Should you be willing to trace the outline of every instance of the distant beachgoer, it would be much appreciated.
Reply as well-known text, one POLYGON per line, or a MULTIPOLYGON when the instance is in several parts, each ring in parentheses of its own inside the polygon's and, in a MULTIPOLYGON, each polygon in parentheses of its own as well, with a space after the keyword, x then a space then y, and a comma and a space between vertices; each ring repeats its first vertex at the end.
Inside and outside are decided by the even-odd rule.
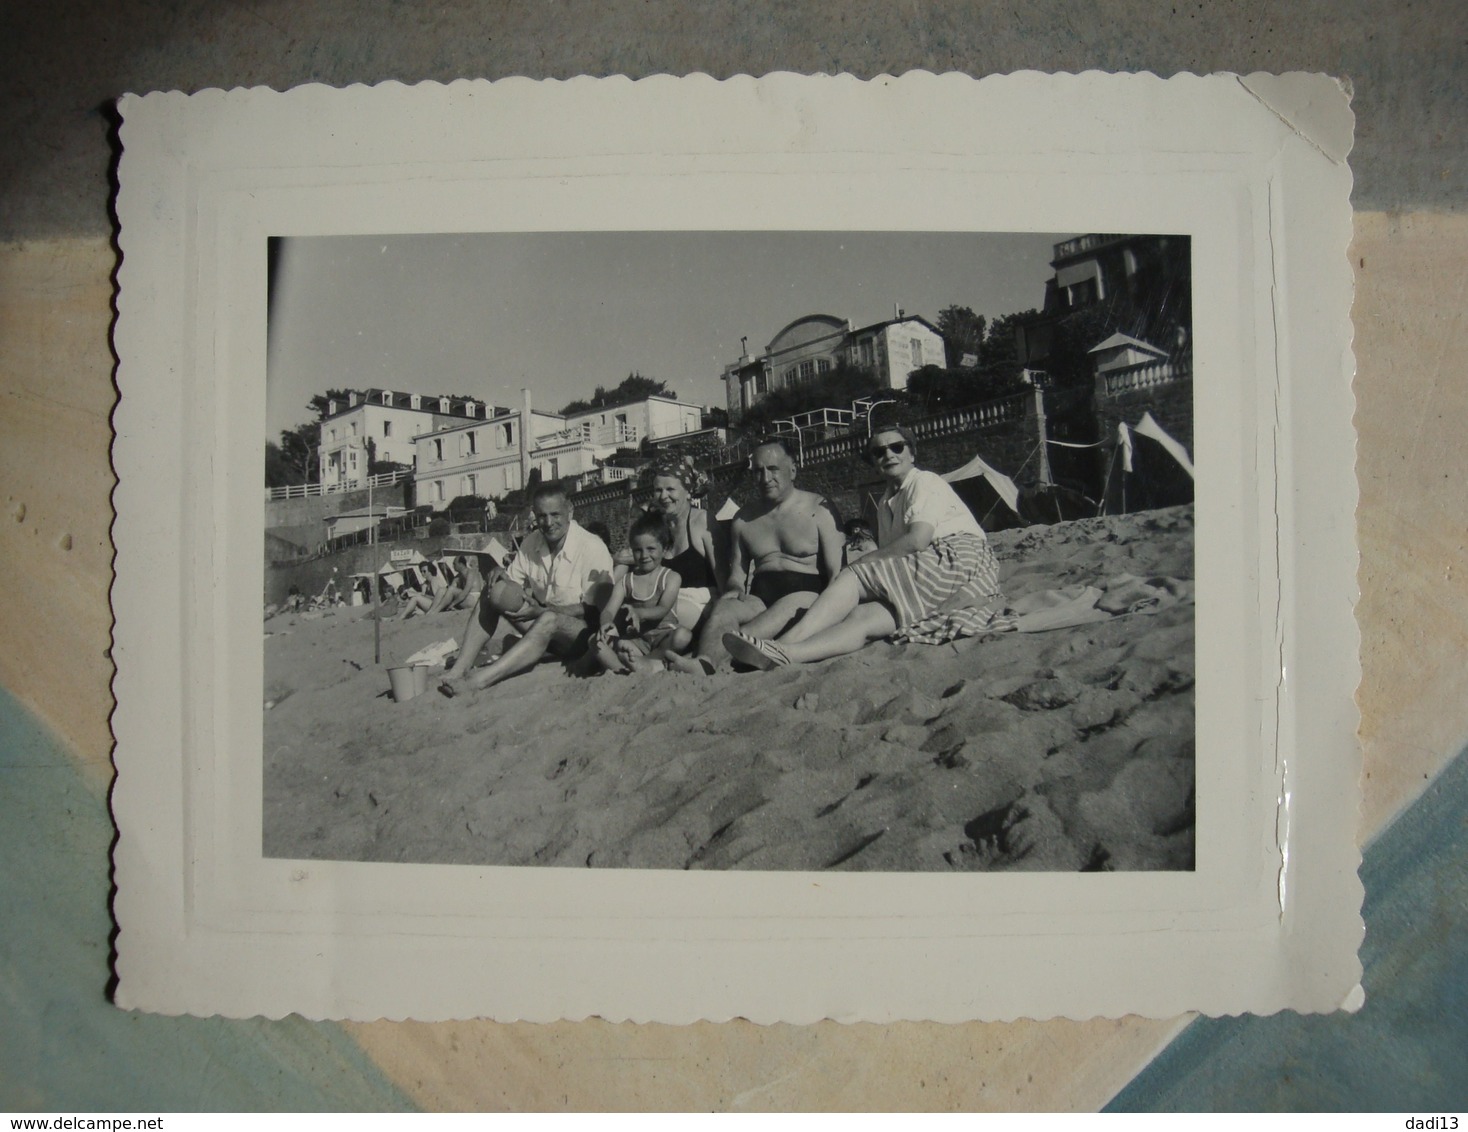
POLYGON ((751 456, 751 468, 761 499, 739 511, 732 524, 727 582, 720 597, 712 604, 696 633, 696 658, 669 658, 669 665, 679 671, 712 673, 728 656, 723 642, 727 634, 741 627, 751 637, 775 636, 815 601, 822 589, 840 570, 841 540, 834 517, 820 494, 795 489, 797 465, 785 443, 777 438, 760 443, 751 456))
POLYGON ((867 554, 877 549, 877 542, 869 524, 865 519, 853 518, 843 524, 842 529, 846 541, 843 550, 843 566, 847 566, 867 554))
POLYGON ((446 604, 445 608, 455 610, 472 608, 479 599, 484 586, 484 578, 480 571, 477 557, 473 555, 462 555, 454 559, 460 570, 456 579, 459 591, 458 596, 446 604))
POLYGON ((293 612, 298 611, 305 605, 305 599, 297 585, 293 584, 289 588, 288 595, 283 604, 285 608, 293 612))
POLYGON ((981 527, 953 490, 937 474, 915 468, 915 438, 902 426, 883 428, 869 440, 865 457, 877 466, 888 485, 878 509, 877 548, 841 572, 797 623, 772 641, 733 631, 725 637, 725 645, 737 659, 763 669, 830 658, 859 650, 870 642, 886 638, 925 643, 939 643, 991 630, 1003 605, 996 561, 981 527))
POLYGON ((664 566, 668 537, 661 514, 647 512, 634 522, 628 538, 633 560, 630 572, 614 584, 611 595, 600 613, 600 623, 593 654, 606 671, 626 673, 640 668, 645 658, 661 663, 671 654, 687 650, 693 635, 679 624, 676 609, 682 581, 677 571, 664 566))
MULTIPOLYGON (((482 589, 482 580, 477 584, 471 581, 465 555, 456 556, 451 567, 446 563, 438 563, 438 569, 441 580, 427 613, 433 613, 466 607, 466 601, 470 585, 477 590, 482 589)), ((474 578, 478 579, 477 563, 474 569, 474 578)))
POLYGON ((708 480, 688 456, 665 455, 655 464, 652 482, 653 512, 661 516, 667 534, 663 564, 677 573, 682 581, 676 611, 679 625, 691 632, 695 630, 714 596, 722 591, 726 580, 707 511, 692 502, 706 493, 708 480))
POLYGON ((400 603, 400 610, 395 620, 401 621, 420 613, 428 613, 433 611, 434 600, 427 592, 414 590, 405 583, 398 588, 396 595, 400 603))
POLYGON ((534 666, 549 653, 573 661, 583 658, 597 624, 596 612, 604 602, 611 584, 612 558, 604 543, 574 521, 572 505, 562 484, 552 481, 539 484, 532 493, 532 510, 536 529, 524 539, 514 560, 487 585, 469 621, 457 659, 440 684, 440 692, 453 697, 463 686, 480 690, 534 666), (523 635, 498 658, 480 670, 473 669, 481 651, 497 631, 501 617, 523 635))
POLYGON ((340 604, 341 600, 337 580, 337 568, 333 567, 332 571, 320 593, 309 600, 308 605, 312 608, 323 608, 340 604))

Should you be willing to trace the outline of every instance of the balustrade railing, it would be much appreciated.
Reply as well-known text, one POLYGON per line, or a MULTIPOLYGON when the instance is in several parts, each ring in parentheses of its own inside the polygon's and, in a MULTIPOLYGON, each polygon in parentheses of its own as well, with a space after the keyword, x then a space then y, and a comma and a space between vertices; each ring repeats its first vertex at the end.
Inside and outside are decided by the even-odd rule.
POLYGON ((1112 395, 1149 388, 1192 377, 1191 358, 1175 360, 1167 360, 1143 364, 1109 372, 1103 375, 1105 394, 1112 395))
POLYGON ((266 501, 274 501, 299 498, 308 498, 366 489, 370 486, 374 489, 389 487, 413 476, 412 470, 402 470, 390 473, 380 473, 359 481, 343 481, 331 483, 317 483, 265 488, 266 501))
POLYGON ((1055 246, 1055 258, 1061 259, 1100 247, 1104 245, 1122 238, 1120 234, 1086 234, 1060 243, 1055 246))

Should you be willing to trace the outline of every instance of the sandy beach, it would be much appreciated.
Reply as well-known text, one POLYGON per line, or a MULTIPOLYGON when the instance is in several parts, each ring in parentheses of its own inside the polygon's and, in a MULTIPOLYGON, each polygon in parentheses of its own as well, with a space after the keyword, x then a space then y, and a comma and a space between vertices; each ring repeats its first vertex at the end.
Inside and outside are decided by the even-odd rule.
MULTIPOLYGON (((929 871, 986 870, 1189 869, 1194 857, 1194 609, 1186 600, 1047 632, 997 635, 939 646, 881 644, 831 662, 764 673, 574 677, 553 662, 482 693, 447 699, 433 691, 401 704, 390 698, 385 667, 430 644, 462 635, 466 613, 443 614, 383 624, 384 668, 373 665, 373 623, 360 606, 313 619, 283 614, 265 624, 264 853, 271 857, 587 867, 929 871)), ((1191 506, 1002 532, 992 536, 1007 596, 1017 602, 1046 591, 1119 579, 1193 579, 1193 514, 1191 506)))

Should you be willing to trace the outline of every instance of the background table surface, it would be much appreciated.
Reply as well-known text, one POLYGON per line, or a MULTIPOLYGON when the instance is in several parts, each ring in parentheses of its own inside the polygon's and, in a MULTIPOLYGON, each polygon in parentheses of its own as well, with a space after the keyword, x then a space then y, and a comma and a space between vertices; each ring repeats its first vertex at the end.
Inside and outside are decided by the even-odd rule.
POLYGON ((484 3, 197 3, 73 0, 0 12, 0 136, 0 492, 0 553, 11 589, 0 605, 0 838, 0 1109, 507 1108, 1335 1108, 1467 1108, 1468 969, 1463 950, 1468 869, 1462 813, 1468 800, 1468 565, 1468 474, 1465 297, 1468 291, 1467 9, 1455 0, 1230 5, 1032 2, 1012 11, 959 3, 882 2, 484 3), (1358 398, 1363 708, 1367 1006, 1356 1017, 1062 1021, 962 1025, 671 1026, 580 1024, 230 1022, 131 1015, 107 1006, 110 736, 111 426, 111 100, 122 91, 531 75, 850 71, 863 76, 914 68, 979 74, 1017 70, 1314 70, 1346 76, 1354 83, 1358 398))

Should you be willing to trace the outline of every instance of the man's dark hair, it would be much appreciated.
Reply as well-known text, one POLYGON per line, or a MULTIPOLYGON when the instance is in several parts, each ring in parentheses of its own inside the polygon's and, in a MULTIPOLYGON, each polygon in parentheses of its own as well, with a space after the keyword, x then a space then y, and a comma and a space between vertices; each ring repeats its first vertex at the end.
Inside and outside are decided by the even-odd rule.
POLYGON ((570 494, 561 480, 546 480, 536 485, 532 490, 530 500, 532 506, 536 503, 552 497, 557 497, 570 502, 570 494))
POLYGON ((666 549, 669 545, 668 535, 664 518, 657 512, 645 511, 632 524, 629 533, 629 544, 631 539, 643 535, 649 535, 656 538, 660 544, 666 549))
POLYGON ((775 434, 764 437, 757 442, 751 451, 751 455, 760 448, 767 447, 775 447, 779 449, 794 463, 798 463, 797 454, 790 447, 788 438, 775 434))

